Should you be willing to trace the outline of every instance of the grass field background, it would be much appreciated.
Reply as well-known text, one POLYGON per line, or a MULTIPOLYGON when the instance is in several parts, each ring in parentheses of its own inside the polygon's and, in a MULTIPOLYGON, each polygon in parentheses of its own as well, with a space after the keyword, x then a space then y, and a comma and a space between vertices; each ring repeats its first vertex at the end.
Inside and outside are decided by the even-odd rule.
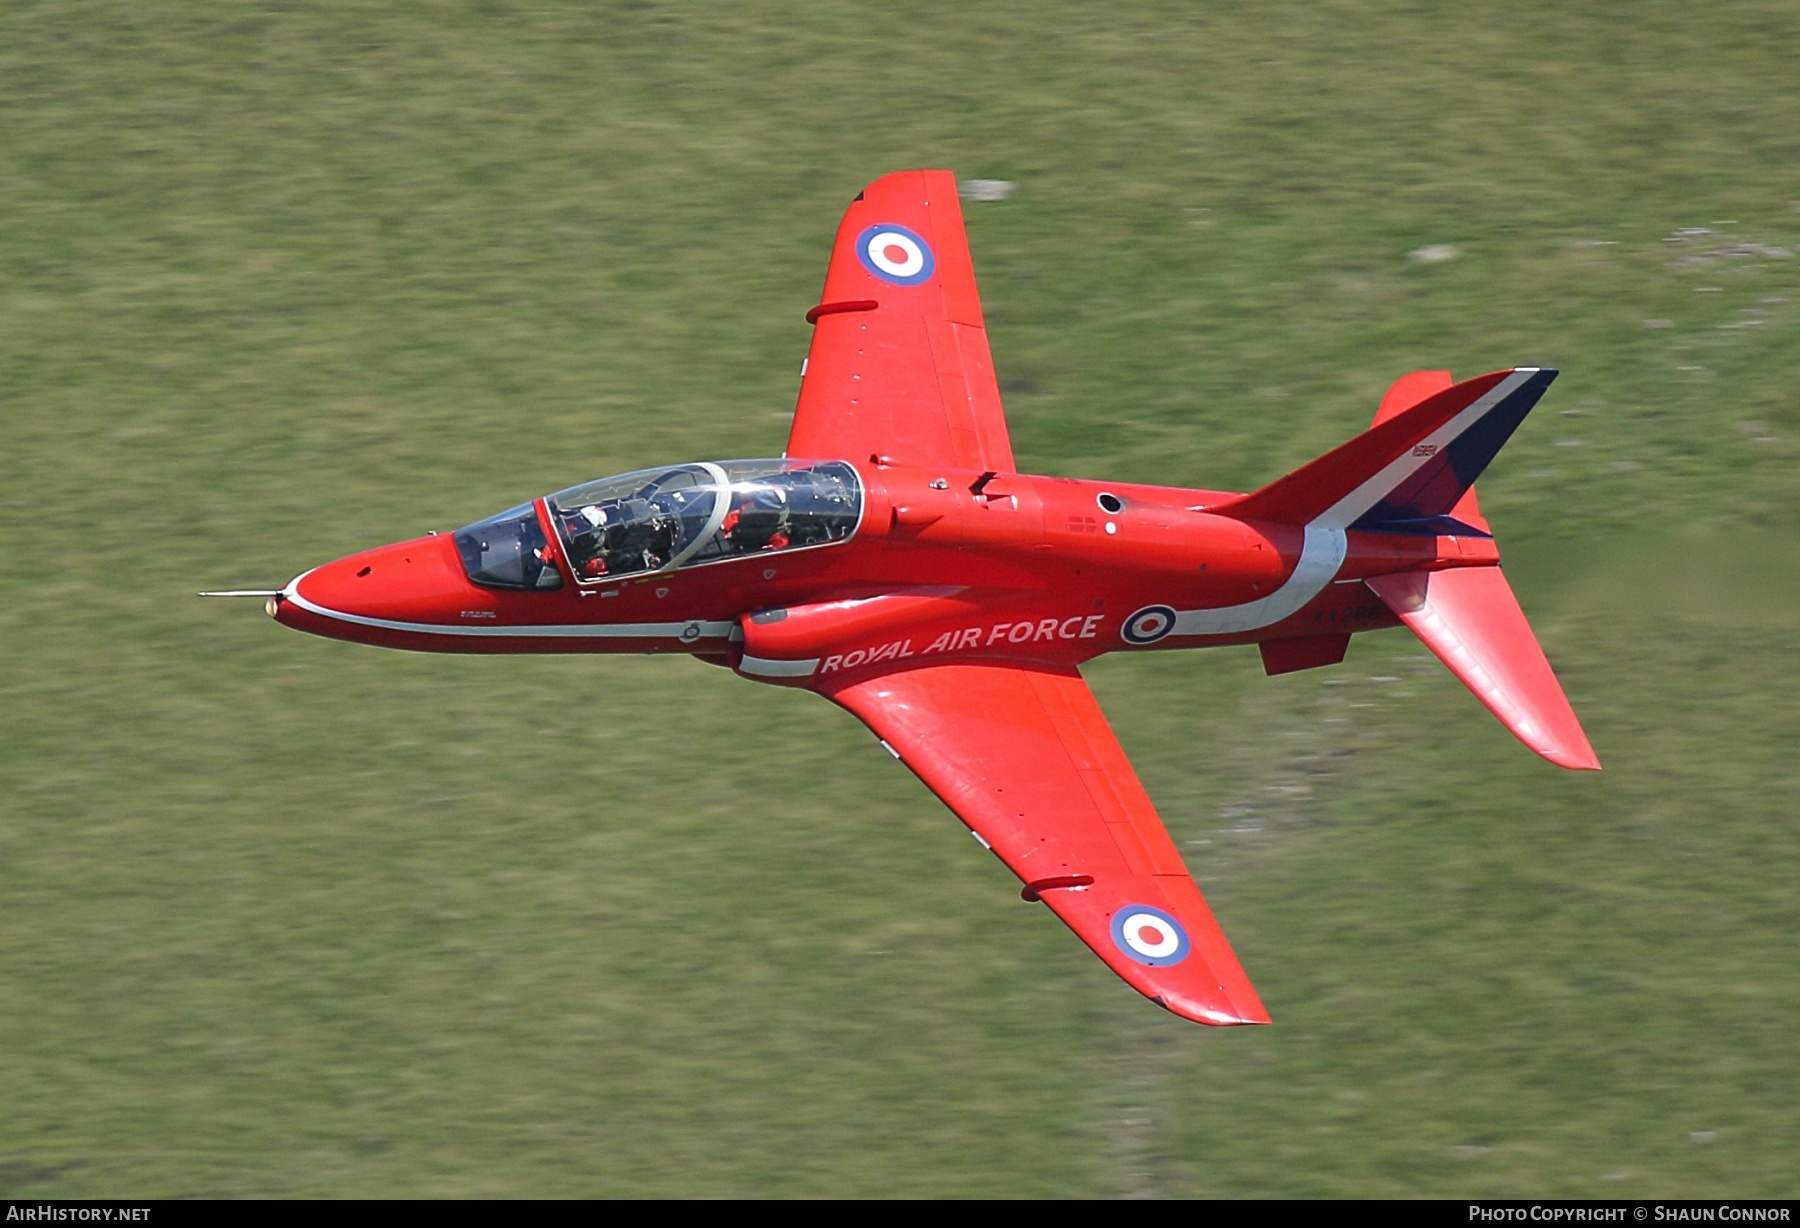
POLYGON ((1793 1196, 1800 1145, 1800 769, 1800 90, 1800 5, 1766 4, 961 4, 141 3, 12 0, 0 22, 0 508, 0 1196, 364 1195, 1793 1196), (1219 1033, 1167 1017, 1114 979, 849 718, 823 702, 683 661, 416 657, 301 637, 196 588, 272 586, 329 557, 478 517, 574 481, 669 460, 779 452, 831 238, 845 201, 879 173, 919 165, 1017 183, 1012 200, 965 206, 1017 455, 1028 471, 1248 489, 1363 428, 1388 381, 1411 368, 1552 364, 1565 372, 1481 484, 1513 581, 1608 770, 1577 777, 1531 757, 1403 630, 1359 639, 1343 666, 1267 680, 1250 649, 1102 660, 1088 675, 1277 1024, 1219 1033))

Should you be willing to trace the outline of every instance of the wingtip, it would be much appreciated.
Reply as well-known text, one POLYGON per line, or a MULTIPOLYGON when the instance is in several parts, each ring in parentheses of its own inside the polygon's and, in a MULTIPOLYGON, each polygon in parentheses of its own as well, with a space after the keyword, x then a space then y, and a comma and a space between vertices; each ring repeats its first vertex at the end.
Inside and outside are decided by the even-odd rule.
POLYGON ((1602 771, 1600 762, 1578 721, 1559 689, 1557 693, 1562 700, 1561 729, 1541 728, 1537 730, 1538 737, 1522 738, 1530 748, 1547 761, 1566 769, 1576 771, 1602 771))
POLYGON ((1544 753, 1544 758, 1553 763, 1568 770, 1597 772, 1603 770, 1600 762, 1591 748, 1583 747, 1579 751, 1563 750, 1552 753, 1544 753))
POLYGON ((1233 1007, 1229 1009, 1191 1001, 1181 996, 1164 993, 1151 998, 1155 1003, 1177 1016, 1208 1026, 1221 1027, 1265 1025, 1272 1023, 1272 1019, 1259 1001, 1249 1009, 1233 1007))

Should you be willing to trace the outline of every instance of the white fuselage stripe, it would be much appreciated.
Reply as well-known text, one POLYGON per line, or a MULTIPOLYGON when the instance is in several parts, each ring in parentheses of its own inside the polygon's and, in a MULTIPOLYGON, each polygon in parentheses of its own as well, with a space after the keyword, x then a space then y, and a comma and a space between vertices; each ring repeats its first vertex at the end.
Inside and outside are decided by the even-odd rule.
POLYGON ((1176 614, 1170 635, 1234 634, 1269 626, 1298 612, 1330 582, 1343 562, 1347 549, 1345 530, 1315 523, 1305 526, 1302 554, 1292 573, 1279 589, 1256 601, 1223 608, 1180 611, 1176 614))
POLYGON ((1279 589, 1256 601, 1223 608, 1178 611, 1170 635, 1216 635, 1241 633, 1268 627, 1298 612, 1333 580, 1347 553, 1346 529, 1448 445, 1487 415, 1538 373, 1538 368, 1519 368, 1488 392, 1364 482, 1305 526, 1302 553, 1292 573, 1279 589))
POLYGON ((457 625, 427 624, 384 619, 334 610, 311 601, 299 593, 299 585, 309 572, 293 580, 282 592, 282 597, 313 613, 339 621, 386 630, 418 634, 481 638, 670 638, 690 642, 704 638, 725 638, 736 624, 729 621, 690 620, 667 622, 597 624, 491 624, 457 625))

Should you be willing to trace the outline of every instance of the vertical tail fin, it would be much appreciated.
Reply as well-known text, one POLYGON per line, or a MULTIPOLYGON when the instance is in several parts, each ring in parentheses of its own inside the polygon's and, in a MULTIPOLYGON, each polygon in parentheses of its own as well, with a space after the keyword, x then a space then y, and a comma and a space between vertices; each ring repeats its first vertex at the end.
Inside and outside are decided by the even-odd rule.
MULTIPOLYGON (((1401 377, 1387 390, 1371 426, 1379 426, 1385 421, 1437 394, 1451 388, 1455 383, 1450 372, 1443 370, 1420 370, 1401 377)), ((1481 514, 1474 486, 1470 485, 1448 514, 1451 519, 1485 534, 1490 533, 1490 527, 1481 514)))
MULTIPOLYGON (((1341 529, 1428 534, 1469 533, 1475 527, 1455 520, 1452 513, 1471 486, 1558 374, 1552 369, 1520 368, 1479 377, 1446 388, 1380 421, 1369 430, 1274 483, 1212 511, 1234 517, 1341 529)), ((1402 399, 1400 386, 1388 394, 1395 403, 1402 399)))

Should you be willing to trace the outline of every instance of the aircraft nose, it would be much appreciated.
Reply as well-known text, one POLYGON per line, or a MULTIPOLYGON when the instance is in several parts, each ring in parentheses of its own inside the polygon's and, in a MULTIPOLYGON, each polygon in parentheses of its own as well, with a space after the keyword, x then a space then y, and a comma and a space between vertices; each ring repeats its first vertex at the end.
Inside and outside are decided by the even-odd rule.
POLYGON ((472 600, 483 596, 466 578, 450 535, 433 535, 361 552, 318 567, 292 580, 270 603, 270 614, 285 626, 338 638, 379 642, 382 632, 403 629, 396 625, 453 625, 472 600))

